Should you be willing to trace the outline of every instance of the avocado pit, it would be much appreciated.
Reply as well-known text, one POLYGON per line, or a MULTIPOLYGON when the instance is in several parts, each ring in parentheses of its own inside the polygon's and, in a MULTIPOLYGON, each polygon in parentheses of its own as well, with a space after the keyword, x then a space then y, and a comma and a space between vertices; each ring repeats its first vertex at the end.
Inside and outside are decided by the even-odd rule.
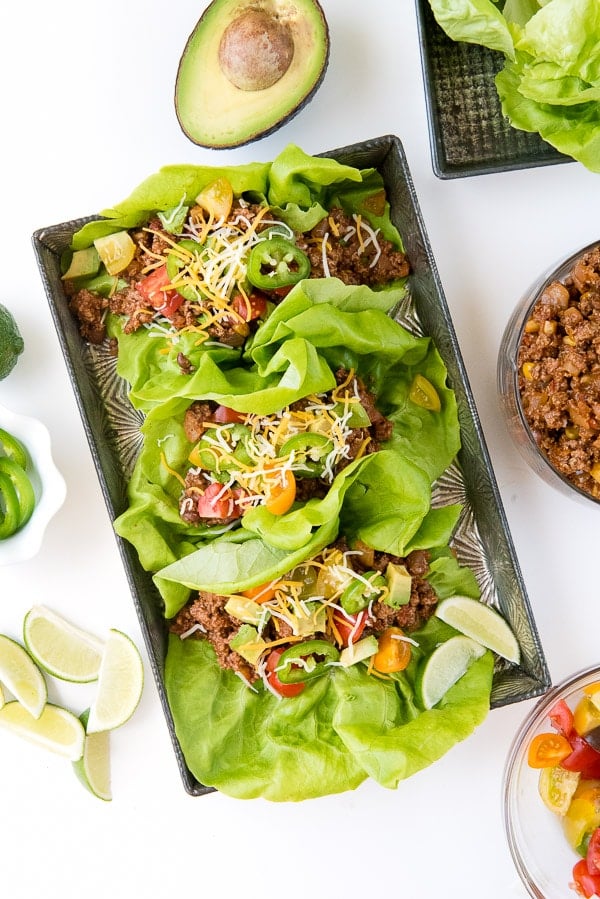
POLYGON ((263 91, 279 81, 289 68, 294 54, 294 41, 290 27, 265 10, 249 8, 231 22, 225 30, 219 45, 218 58, 221 69, 230 82, 236 87, 245 91, 263 91))

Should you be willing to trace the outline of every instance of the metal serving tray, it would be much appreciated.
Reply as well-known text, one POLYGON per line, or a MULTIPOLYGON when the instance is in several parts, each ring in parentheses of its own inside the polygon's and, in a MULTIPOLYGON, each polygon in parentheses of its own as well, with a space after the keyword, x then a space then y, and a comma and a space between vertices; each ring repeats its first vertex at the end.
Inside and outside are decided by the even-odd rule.
MULTIPOLYGON (((463 362, 421 214, 402 145, 398 137, 387 135, 322 154, 360 168, 376 167, 383 177, 394 223, 402 236, 413 270, 409 280, 410 296, 398 318, 412 330, 432 336, 448 368, 450 383, 457 395, 463 445, 456 464, 442 477, 434 489, 434 503, 463 502, 464 508, 453 543, 460 561, 473 567, 481 587, 483 600, 497 607, 513 627, 521 647, 522 663, 517 667, 498 661, 493 679, 492 708, 534 697, 546 691, 551 683, 463 362)), ((127 385, 115 372, 116 361, 105 346, 94 347, 85 343, 69 310, 60 277, 60 254, 69 245, 72 235, 92 216, 40 229, 33 234, 33 247, 111 521, 126 509, 126 486, 141 445, 141 414, 133 409, 127 398, 127 385)), ((162 601, 149 574, 142 569, 133 546, 116 536, 185 789, 194 796, 210 792, 189 771, 176 736, 163 679, 168 630, 162 612, 162 601)))

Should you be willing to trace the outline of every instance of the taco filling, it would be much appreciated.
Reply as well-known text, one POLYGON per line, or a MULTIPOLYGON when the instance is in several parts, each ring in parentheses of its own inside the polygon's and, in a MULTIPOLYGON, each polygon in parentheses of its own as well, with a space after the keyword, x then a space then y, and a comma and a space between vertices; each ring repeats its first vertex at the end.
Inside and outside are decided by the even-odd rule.
POLYGON ((373 550, 362 543, 351 549, 345 539, 339 539, 315 557, 300 564, 284 577, 241 593, 225 596, 200 590, 171 621, 170 630, 182 638, 204 639, 213 646, 220 668, 232 670, 251 686, 260 679, 269 691, 286 698, 298 695, 308 681, 325 674, 335 666, 347 667, 363 662, 376 678, 406 669, 410 661, 413 641, 408 635, 422 627, 434 612, 438 599, 435 591, 426 578, 429 568, 429 551, 415 550, 404 558, 373 550))
POLYGON ((91 343, 103 343, 107 333, 105 322, 107 311, 124 319, 123 331, 127 334, 144 327, 160 334, 194 331, 199 342, 212 341, 231 347, 240 347, 267 312, 303 278, 336 277, 348 285, 367 285, 375 288, 405 277, 409 271, 408 258, 362 216, 335 207, 314 227, 304 232, 292 228, 269 205, 253 203, 233 195, 231 184, 222 177, 199 194, 194 203, 152 214, 142 227, 109 234, 96 240, 93 246, 75 252, 63 279, 71 310, 77 318, 82 336, 91 343), (91 266, 91 274, 81 276, 85 266, 91 266))
POLYGON ((336 475, 352 461, 379 450, 381 442, 391 439, 393 424, 375 407, 375 397, 352 370, 338 369, 335 375, 337 386, 330 392, 309 395, 271 415, 239 413, 210 401, 195 401, 186 409, 183 427, 188 440, 195 444, 188 457, 192 465, 186 473, 179 507, 181 519, 190 524, 227 524, 241 517, 248 508, 262 504, 275 515, 284 514, 296 502, 325 496, 336 475))

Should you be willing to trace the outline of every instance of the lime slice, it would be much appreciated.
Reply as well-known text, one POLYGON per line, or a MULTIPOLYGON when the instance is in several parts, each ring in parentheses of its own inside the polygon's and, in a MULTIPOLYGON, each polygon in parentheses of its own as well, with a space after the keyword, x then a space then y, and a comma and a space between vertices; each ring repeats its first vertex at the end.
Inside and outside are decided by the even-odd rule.
MULTIPOLYGON (((81 782, 93 795, 105 801, 112 801, 111 784, 110 753, 110 731, 103 731, 98 733, 86 734, 82 757, 73 762, 74 771, 81 782)), ((84 727, 88 724, 89 710, 80 715, 80 719, 84 727)))
POLYGON ((0 725, 27 740, 74 761, 82 756, 85 737, 85 730, 80 720, 68 710, 47 702, 40 716, 35 719, 18 701, 14 700, 6 703, 0 711, 0 725))
POLYGON ((111 629, 105 646, 99 673, 96 695, 90 710, 87 730, 88 734, 114 729, 125 723, 132 715, 140 700, 143 688, 144 677, 143 664, 140 654, 132 640, 118 629, 111 629))
POLYGON ((431 655, 425 661, 417 679, 416 688, 417 696, 425 709, 431 709, 438 703, 447 692, 466 672, 473 661, 485 653, 485 648, 469 637, 462 635, 457 635, 438 645, 431 655))
POLYGON ((22 645, 4 635, 0 635, 0 681, 30 714, 34 718, 40 718, 47 700, 47 686, 43 675, 29 654, 22 645))
POLYGON ((23 627, 24 642, 30 654, 43 669, 52 675, 67 681, 79 683, 87 683, 97 679, 104 647, 103 641, 76 626, 44 606, 34 606, 25 617, 23 627))
POLYGON ((520 648, 516 638, 510 627, 502 616, 494 609, 478 600, 464 596, 453 596, 441 601, 436 610, 436 615, 442 620, 462 633, 470 637, 509 661, 517 664, 520 659, 520 648))

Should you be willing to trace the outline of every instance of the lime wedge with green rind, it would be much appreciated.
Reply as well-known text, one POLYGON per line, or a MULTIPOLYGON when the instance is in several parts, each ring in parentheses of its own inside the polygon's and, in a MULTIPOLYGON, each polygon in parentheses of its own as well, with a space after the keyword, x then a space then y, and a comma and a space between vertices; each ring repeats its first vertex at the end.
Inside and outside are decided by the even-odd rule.
MULTIPOLYGON (((90 734, 86 734, 82 757, 73 762, 73 768, 79 780, 93 795, 105 801, 112 801, 111 782, 110 749, 110 731, 104 731, 90 734)), ((85 729, 89 716, 89 710, 87 710, 79 717, 85 729)))
POLYGON ((32 658, 23 646, 14 640, 4 635, 0 635, 0 683, 4 685, 34 719, 41 716, 47 700, 47 686, 44 676, 32 658))
POLYGON ((142 660, 139 651, 133 642, 127 635, 116 629, 111 629, 105 645, 99 672, 96 693, 90 709, 87 730, 88 734, 111 730, 121 726, 132 716, 140 701, 144 682, 144 672, 142 660))
POLYGON ((459 595, 449 597, 438 604, 435 615, 458 631, 470 637, 489 649, 511 662, 517 664, 520 659, 520 648, 516 637, 507 622, 496 610, 476 599, 459 595))
POLYGON ((40 716, 35 719, 17 699, 6 703, 0 710, 0 726, 25 739, 41 747, 74 761, 81 758, 84 749, 85 731, 82 723, 76 716, 64 708, 47 702, 40 716))
POLYGON ((104 641, 74 625, 63 617, 42 605, 31 607, 25 617, 23 627, 23 636, 26 647, 33 658, 46 672, 63 680, 78 683, 88 683, 97 679, 104 649, 104 641))
POLYGON ((464 635, 457 635, 438 645, 431 654, 424 660, 418 673, 415 685, 415 692, 418 700, 427 711, 436 706, 455 683, 463 676, 474 661, 485 653, 486 649, 477 642, 464 635))

